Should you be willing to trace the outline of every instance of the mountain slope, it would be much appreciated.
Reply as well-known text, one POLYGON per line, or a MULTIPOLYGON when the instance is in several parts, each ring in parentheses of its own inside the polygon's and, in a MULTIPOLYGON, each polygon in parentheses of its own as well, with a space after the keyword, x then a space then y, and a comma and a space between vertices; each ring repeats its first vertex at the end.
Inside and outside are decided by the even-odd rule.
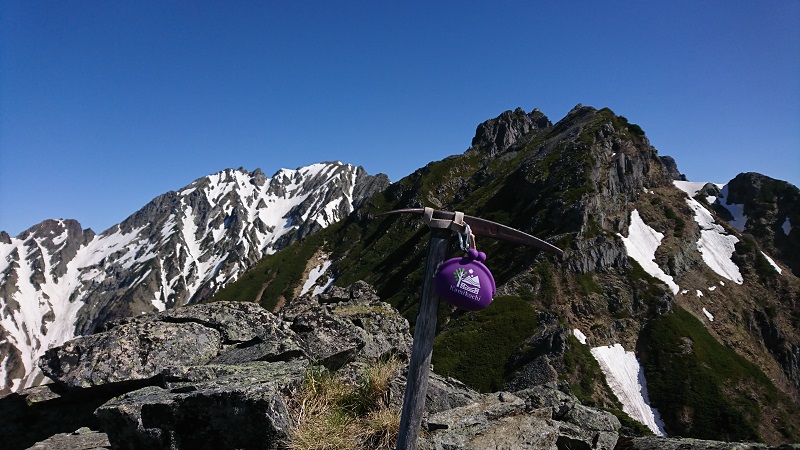
POLYGON ((160 195, 121 223, 98 235, 73 220, 48 220, 11 239, 6 233, 0 234, 0 344, 2 393, 37 384, 41 379, 34 365, 35 359, 47 349, 79 334, 87 334, 107 321, 202 301, 213 295, 218 289, 236 279, 262 257, 342 219, 367 196, 388 186, 386 175, 370 176, 362 168, 336 162, 316 164, 294 170, 282 169, 269 179, 258 168, 251 173, 243 169, 223 171, 197 180, 180 190, 160 195))
MULTIPOLYGON (((421 288, 428 232, 417 216, 377 216, 386 210, 427 206, 454 210, 500 222, 545 239, 565 250, 563 261, 536 251, 478 237, 478 248, 485 252, 498 286, 497 300, 485 312, 471 313, 440 307, 439 329, 433 356, 434 369, 487 391, 512 386, 517 389, 542 381, 567 381, 584 402, 613 410, 625 420, 628 400, 620 399, 615 386, 626 386, 596 362, 595 350, 618 345, 633 358, 643 377, 676 369, 665 362, 683 365, 687 374, 699 365, 714 373, 752 364, 755 369, 735 370, 730 377, 706 378, 717 388, 702 390, 703 395, 740 399, 723 405, 734 420, 710 429, 720 438, 736 436, 734 423, 748 423, 749 437, 777 443, 799 438, 800 422, 798 411, 800 322, 800 282, 788 269, 763 276, 758 255, 772 252, 758 240, 741 233, 711 209, 672 184, 678 169, 663 162, 640 127, 604 108, 599 110, 579 105, 555 125, 540 112, 509 111, 479 125, 470 148, 462 154, 431 163, 370 198, 347 219, 257 264, 245 277, 216 294, 215 299, 257 301, 272 310, 310 284, 308 267, 323 268, 318 255, 327 255, 327 272, 316 284, 346 285, 363 278, 414 323, 421 288), (654 337, 664 333, 665 326, 694 356, 667 359, 657 356, 681 351, 654 337), (697 345, 717 342, 716 353, 725 357, 710 359, 697 345), (748 363, 727 364, 740 358, 748 363)), ((664 390, 675 389, 672 384, 655 382, 652 405, 660 409, 666 433, 700 436, 705 416, 685 401, 691 387, 683 386, 683 397, 664 397, 664 390)), ((789 264, 775 251, 775 264, 789 264)))

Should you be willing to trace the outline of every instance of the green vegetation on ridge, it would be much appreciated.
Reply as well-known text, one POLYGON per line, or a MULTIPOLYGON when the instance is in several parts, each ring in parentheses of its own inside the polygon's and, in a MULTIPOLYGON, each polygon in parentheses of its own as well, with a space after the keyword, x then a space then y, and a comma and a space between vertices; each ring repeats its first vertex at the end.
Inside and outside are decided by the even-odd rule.
POLYGON ((507 380, 504 372, 507 361, 517 347, 529 336, 536 332, 537 318, 535 309, 522 298, 514 296, 497 297, 485 310, 478 312, 465 312, 453 318, 444 326, 435 339, 432 363, 436 372, 446 376, 451 376, 482 392, 489 392, 501 390, 507 380))
POLYGON ((751 441, 760 439, 757 426, 765 412, 762 405, 767 405, 771 408, 788 408, 796 410, 789 402, 784 400, 775 387, 759 368, 713 338, 698 319, 679 306, 675 306, 673 311, 651 321, 643 330, 639 346, 641 359, 647 381, 651 402, 659 411, 669 433, 694 438, 739 441, 751 441))

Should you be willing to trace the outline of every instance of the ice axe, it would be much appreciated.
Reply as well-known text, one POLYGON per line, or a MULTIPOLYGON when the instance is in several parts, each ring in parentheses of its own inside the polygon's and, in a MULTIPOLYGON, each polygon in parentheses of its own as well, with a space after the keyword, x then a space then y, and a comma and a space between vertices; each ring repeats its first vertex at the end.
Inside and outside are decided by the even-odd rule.
POLYGON ((439 300, 432 283, 437 268, 446 256, 451 232, 463 233, 467 226, 476 235, 532 247, 562 256, 563 251, 547 242, 516 229, 491 221, 457 212, 438 210, 431 208, 413 208, 388 211, 376 216, 403 213, 421 215, 431 230, 422 295, 414 333, 413 344, 403 402, 397 446, 396 450, 416 450, 419 431, 425 406, 433 343, 436 327, 439 300))

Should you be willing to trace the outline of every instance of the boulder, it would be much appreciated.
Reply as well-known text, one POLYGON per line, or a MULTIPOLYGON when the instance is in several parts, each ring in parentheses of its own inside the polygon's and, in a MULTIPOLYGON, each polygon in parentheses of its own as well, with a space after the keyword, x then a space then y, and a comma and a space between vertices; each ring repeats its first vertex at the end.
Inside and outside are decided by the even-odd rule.
POLYGON ((483 395, 471 389, 457 379, 450 377, 443 377, 435 373, 431 373, 429 379, 428 389, 426 397, 426 412, 433 414, 474 403, 483 397, 483 395))
POLYGON ((297 360, 286 362, 256 362, 238 366, 224 365, 187 368, 182 374, 172 369, 166 376, 168 380, 166 387, 152 386, 133 391, 113 399, 98 408, 95 413, 114 447, 121 449, 223 448, 274 449, 286 438, 290 421, 284 397, 286 391, 301 382, 309 366, 306 360, 297 360))
POLYGON ((59 433, 33 445, 30 449, 33 450, 90 450, 109 449, 111 448, 108 436, 104 433, 92 430, 86 427, 83 427, 71 433, 59 433))
POLYGON ((614 449, 618 440, 621 423, 613 414, 600 410, 587 407, 581 404, 577 398, 558 389, 554 382, 515 392, 515 394, 524 400, 528 410, 549 411, 549 417, 557 424, 558 432, 557 448, 572 449, 614 449))
POLYGON ((558 429, 554 422, 549 419, 549 411, 543 410, 528 412, 524 400, 509 393, 488 394, 475 403, 432 414, 425 423, 429 434, 421 448, 435 450, 477 450, 492 449, 523 450, 554 449, 558 437, 558 429))
POLYGON ((295 300, 281 310, 280 317, 291 324, 290 328, 297 336, 303 349, 312 360, 332 370, 336 370, 353 361, 375 361, 393 356, 405 361, 409 357, 412 344, 408 322, 390 305, 381 301, 371 286, 361 280, 347 288, 333 287, 326 292, 315 297, 304 296, 295 300))
POLYGON ((365 332, 357 327, 351 322, 332 314, 328 307, 320 305, 315 308, 309 308, 293 317, 291 328, 300 340, 300 344, 304 350, 315 363, 320 364, 331 370, 336 370, 355 360, 358 353, 366 344, 365 332))
POLYGON ((217 330, 195 323, 170 323, 152 322, 124 324, 105 332, 78 338, 47 351, 39 360, 39 365, 45 375, 62 385, 72 388, 83 388, 151 378, 158 374, 165 367, 171 365, 197 365, 206 363, 217 356, 222 347, 221 335, 217 330))

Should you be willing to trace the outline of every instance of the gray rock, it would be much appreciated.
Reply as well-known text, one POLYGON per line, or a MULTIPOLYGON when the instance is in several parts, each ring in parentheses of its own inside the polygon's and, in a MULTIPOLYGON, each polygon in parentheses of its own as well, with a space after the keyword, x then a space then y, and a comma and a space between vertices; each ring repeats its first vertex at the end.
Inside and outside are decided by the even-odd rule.
POLYGON ((346 288, 333 286, 327 292, 314 297, 304 296, 295 300, 281 310, 280 317, 291 323, 290 328, 297 336, 303 349, 310 358, 332 370, 336 370, 353 361, 376 361, 393 355, 403 360, 409 358, 412 341, 409 331, 408 321, 403 317, 390 305, 380 301, 373 287, 361 280, 346 288))
POLYGON ((660 159, 665 169, 669 175, 673 180, 682 181, 687 181, 686 176, 680 173, 676 161, 672 157, 668 156, 659 156, 659 160, 660 159))
POLYGON ((365 332, 350 322, 332 314, 327 307, 321 307, 308 309, 294 317, 291 327, 300 340, 300 344, 305 352, 314 362, 322 365, 331 370, 337 370, 346 364, 355 360, 358 353, 366 344, 365 332))
POLYGON ((318 301, 321 303, 336 303, 350 300, 350 293, 347 289, 337 286, 330 286, 327 291, 317 296, 318 301))
POLYGON ((240 364, 252 361, 286 361, 304 356, 304 352, 294 334, 290 334, 284 333, 276 334, 273 339, 256 338, 252 341, 240 344, 231 348, 225 350, 217 357, 208 362, 211 364, 240 364), (286 337, 286 339, 279 339, 280 335, 286 337))
POLYGON ((757 443, 746 443, 713 441, 688 438, 672 438, 650 436, 646 437, 641 437, 621 438, 616 448, 623 450, 762 450, 773 449, 792 450, 800 447, 796 445, 786 445, 779 447, 769 447, 763 444, 757 443))
POLYGON ((558 378, 557 368, 562 368, 565 351, 567 347, 567 338, 568 332, 565 326, 559 323, 555 315, 548 313, 540 313, 538 319, 538 331, 522 343, 509 361, 510 366, 514 369, 514 377, 506 384, 505 389, 511 391, 516 391, 542 384, 556 382, 558 378))
POLYGON ((223 301, 213 303, 194 305, 166 310, 162 312, 131 317, 110 322, 97 331, 109 331, 120 325, 132 323, 144 323, 158 321, 173 323, 181 323, 194 322, 219 331, 225 344, 247 342, 259 337, 270 336, 279 331, 286 329, 279 318, 256 303, 244 302, 223 301))
POLYGON ((471 389, 457 379, 450 377, 443 377, 434 373, 430 373, 429 382, 426 398, 426 412, 432 414, 471 404, 476 402, 483 397, 483 395, 471 389))
POLYGON ((554 384, 547 384, 515 392, 517 396, 525 400, 528 410, 549 411, 551 420, 557 421, 558 433, 558 448, 573 449, 585 448, 590 449, 614 449, 619 437, 620 422, 613 414, 581 405, 575 397, 558 390, 554 384))
POLYGON ((575 243, 576 249, 569 251, 567 256, 569 269, 575 273, 605 272, 613 268, 628 268, 627 253, 621 240, 613 239, 609 239, 602 235, 594 238, 577 240, 575 243))
POLYGON ((409 358, 413 342, 409 329, 408 321, 403 317, 389 304, 377 300, 362 301, 373 298, 372 296, 366 296, 332 306, 331 313, 348 321, 363 331, 364 345, 358 354, 358 358, 367 361, 375 361, 392 356, 405 360, 409 358))
POLYGON ((165 367, 173 365, 194 365, 203 364, 216 357, 222 346, 220 333, 214 329, 192 322, 184 323, 147 322, 120 325, 107 332, 77 338, 62 345, 49 350, 40 358, 39 365, 45 375, 62 385, 72 388, 84 388, 134 380, 144 380, 155 376, 165 367))
POLYGON ((520 107, 513 111, 506 111, 496 118, 484 122, 478 125, 471 146, 489 154, 494 155, 504 152, 517 143, 526 135, 533 131, 552 127, 552 123, 538 108, 527 114, 520 107))
POLYGON ((290 420, 283 396, 284 391, 300 382, 308 369, 307 361, 298 360, 287 362, 259 362, 238 366, 227 365, 212 367, 188 368, 183 375, 171 372, 172 380, 166 388, 152 386, 137 390, 113 399, 98 408, 96 414, 114 447, 119 449, 228 448, 273 449, 286 438, 290 420))
POLYGON ((83 427, 71 433, 61 433, 54 435, 43 441, 37 443, 30 447, 31 450, 86 450, 107 449, 111 448, 108 436, 104 433, 93 430, 83 427))
POLYGON ((558 436, 557 426, 548 417, 550 411, 526 411, 525 401, 509 393, 499 393, 485 396, 477 402, 431 415, 425 423, 428 433, 423 448, 439 450, 481 450, 490 449, 517 450, 554 449, 558 436))

